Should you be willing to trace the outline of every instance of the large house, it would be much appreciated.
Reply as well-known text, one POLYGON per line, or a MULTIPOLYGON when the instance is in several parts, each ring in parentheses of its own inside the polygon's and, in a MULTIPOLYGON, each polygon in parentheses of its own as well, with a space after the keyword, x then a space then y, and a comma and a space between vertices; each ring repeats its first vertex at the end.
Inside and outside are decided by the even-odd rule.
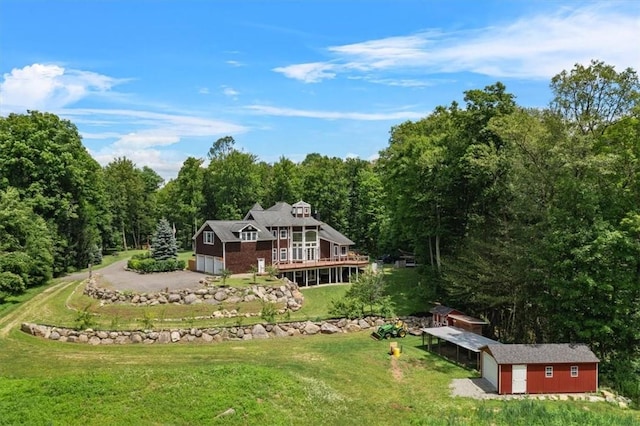
POLYGON ((265 210, 258 203, 247 213, 243 220, 233 221, 207 220, 193 236, 196 259, 194 270, 212 274, 219 274, 224 268, 234 273, 245 273, 255 267, 259 273, 264 273, 269 265, 276 267, 281 277, 286 277, 300 285, 327 283, 348 282, 351 275, 356 274, 369 264, 368 256, 354 255, 350 250, 354 243, 329 225, 314 218, 311 213, 311 206, 303 201, 291 205, 282 201, 265 210))

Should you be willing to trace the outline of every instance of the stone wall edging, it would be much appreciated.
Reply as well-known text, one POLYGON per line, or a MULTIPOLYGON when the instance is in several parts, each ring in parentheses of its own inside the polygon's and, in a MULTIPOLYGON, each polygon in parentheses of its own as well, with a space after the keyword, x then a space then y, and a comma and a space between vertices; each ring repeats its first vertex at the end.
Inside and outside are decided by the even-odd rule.
MULTIPOLYGON (((179 328, 159 331, 149 330, 119 331, 109 331, 88 329, 83 331, 68 328, 43 325, 32 323, 22 323, 20 331, 39 337, 56 341, 74 343, 84 343, 93 345, 134 344, 203 343, 214 343, 218 342, 289 337, 307 335, 345 333, 356 332, 375 328, 387 322, 383 317, 367 317, 351 320, 346 318, 321 321, 307 321, 272 324, 260 323, 248 326, 215 327, 201 328, 179 328)), ((416 317, 403 318, 409 328, 409 333, 415 335, 422 335, 421 329, 427 325, 426 318, 416 317)))
MULTIPOLYGON (((109 289, 98 286, 95 279, 90 279, 84 290, 84 294, 100 301, 102 305, 109 304, 127 304, 137 306, 151 306, 167 304, 184 304, 189 305, 205 303, 214 306, 225 302, 230 303, 249 302, 257 300, 267 302, 280 303, 285 307, 280 311, 298 311, 304 302, 304 297, 296 283, 284 278, 281 285, 272 287, 257 285, 245 287, 212 286, 200 288, 195 290, 189 289, 166 290, 161 292, 141 293, 109 289)), ((225 317, 238 316, 228 312, 225 317)), ((204 285, 204 280, 200 281, 204 285)))

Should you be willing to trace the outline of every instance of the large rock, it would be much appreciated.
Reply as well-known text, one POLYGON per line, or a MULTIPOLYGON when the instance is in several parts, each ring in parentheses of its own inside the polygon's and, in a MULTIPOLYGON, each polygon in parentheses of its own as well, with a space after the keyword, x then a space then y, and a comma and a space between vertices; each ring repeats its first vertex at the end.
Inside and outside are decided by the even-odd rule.
POLYGON ((362 330, 366 329, 370 328, 370 327, 369 323, 365 320, 364 319, 360 319, 358 322, 358 324, 362 330))
POLYGON ((180 340, 181 337, 179 332, 177 331, 172 331, 170 335, 170 337, 172 342, 176 342, 180 340))
POLYGON ((138 333, 133 333, 130 337, 132 343, 141 343, 143 340, 142 336, 138 333))
POLYGON ((171 340, 171 333, 167 331, 165 331, 158 333, 157 343, 169 343, 171 340))
POLYGON ((337 327, 332 324, 326 322, 322 324, 320 329, 321 333, 326 334, 332 334, 339 333, 341 330, 337 327))
POLYGON ((348 332, 357 332, 361 331, 361 327, 358 325, 353 323, 349 323, 343 328, 348 332))
POLYGON ((193 304, 198 300, 199 300, 197 296, 195 294, 191 293, 184 297, 184 303, 187 304, 193 304))
POLYGON ((92 345, 98 345, 101 343, 101 339, 100 338, 96 336, 92 336, 88 341, 89 344, 92 345))
POLYGON ((223 290, 219 290, 213 295, 214 299, 218 301, 223 301, 227 299, 228 297, 228 296, 227 292, 223 290))
POLYGON ((274 336, 277 337, 284 337, 288 336, 288 333, 282 329, 279 325, 275 325, 272 331, 274 336))
POLYGON ((313 323, 309 321, 305 324, 305 325, 303 329, 304 333, 308 335, 313 335, 317 334, 320 330, 320 327, 313 323))
POLYGON ((162 296, 159 296, 157 300, 160 304, 164 304, 168 303, 168 301, 166 297, 161 295, 162 296))
POLYGON ((213 341, 214 339, 214 337, 207 333, 203 333, 202 335, 202 339, 203 341, 208 343, 213 341))
POLYGON ((168 297, 168 302, 171 303, 178 303, 181 301, 181 297, 180 295, 175 293, 171 293, 168 297))
POLYGON ((253 338, 258 339, 265 339, 269 338, 269 335, 266 329, 260 324, 256 324, 252 329, 252 333, 253 338))

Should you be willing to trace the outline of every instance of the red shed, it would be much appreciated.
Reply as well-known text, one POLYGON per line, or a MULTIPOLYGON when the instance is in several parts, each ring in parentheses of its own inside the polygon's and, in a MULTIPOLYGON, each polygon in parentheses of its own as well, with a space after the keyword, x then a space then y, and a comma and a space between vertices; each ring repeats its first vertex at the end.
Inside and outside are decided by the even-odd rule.
POLYGON ((572 393, 595 392, 598 387, 598 366, 599 360, 587 346, 582 344, 490 344, 482 348, 481 365, 482 377, 488 380, 496 389, 499 394, 510 394, 527 393, 531 394, 546 393, 572 393))

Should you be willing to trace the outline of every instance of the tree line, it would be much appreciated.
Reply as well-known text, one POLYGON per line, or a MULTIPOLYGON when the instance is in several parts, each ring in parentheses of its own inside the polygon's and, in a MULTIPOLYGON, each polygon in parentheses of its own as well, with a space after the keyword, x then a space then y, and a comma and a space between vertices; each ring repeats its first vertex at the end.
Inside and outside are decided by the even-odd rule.
POLYGON ((152 168, 136 166, 129 158, 117 158, 103 168, 86 151, 75 125, 52 114, 34 111, 0 118, 0 289, 25 288, 95 261, 100 252, 145 246, 160 217, 175 226, 178 243, 190 249, 192 236, 206 219, 239 219, 257 202, 267 207, 279 201, 293 202, 303 199, 311 204, 319 218, 351 237, 359 250, 374 256, 402 248, 416 253, 427 288, 423 297, 444 302, 491 321, 491 334, 506 342, 586 341, 605 363, 605 374, 618 375, 617 383, 629 383, 628 371, 640 372, 640 88, 635 70, 618 70, 602 62, 594 61, 561 72, 550 81, 552 97, 547 108, 530 109, 521 107, 501 82, 464 92, 464 103, 441 106, 421 120, 404 122, 391 128, 388 146, 380 152, 379 160, 342 159, 313 153, 297 164, 284 156, 272 164, 236 148, 233 136, 222 137, 213 143, 205 158, 187 157, 176 178, 165 182, 152 168))

